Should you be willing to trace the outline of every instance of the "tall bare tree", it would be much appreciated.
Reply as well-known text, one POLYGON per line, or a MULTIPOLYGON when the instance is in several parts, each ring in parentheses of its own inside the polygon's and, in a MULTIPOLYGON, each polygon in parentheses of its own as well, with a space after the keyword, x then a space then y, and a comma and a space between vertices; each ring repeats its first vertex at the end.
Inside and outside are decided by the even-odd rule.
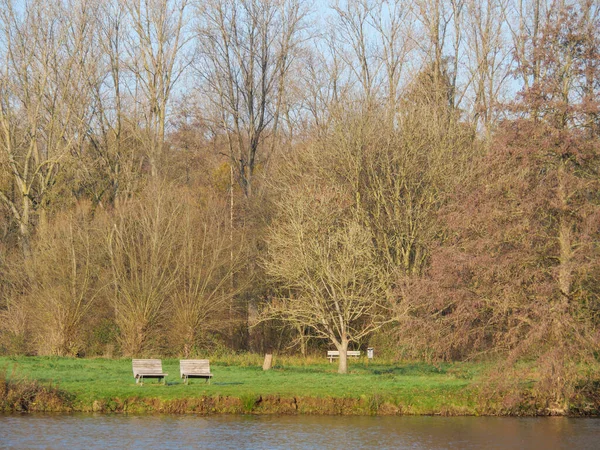
POLYGON ((181 238, 182 242, 177 258, 180 269, 173 296, 171 328, 175 337, 175 342, 179 345, 184 356, 188 357, 206 333, 212 331, 221 332, 226 331, 230 324, 229 309, 234 297, 244 286, 240 283, 233 284, 234 278, 242 268, 242 254, 243 246, 240 241, 230 239, 230 230, 227 224, 227 205, 219 202, 216 198, 209 198, 205 206, 200 210, 189 198, 182 216, 184 221, 181 238))
POLYGON ((298 176, 295 181, 303 184, 287 185, 285 194, 281 199, 279 211, 268 238, 268 257, 265 262, 267 273, 280 283, 283 291, 289 292, 289 296, 281 296, 271 302, 264 313, 266 317, 279 318, 302 329, 308 327, 313 336, 326 339, 333 343, 340 353, 338 373, 347 373, 347 352, 350 342, 356 342, 389 321, 391 316, 386 296, 387 282, 378 268, 370 232, 339 206, 347 204, 348 198, 333 185, 322 185, 323 180, 314 179, 301 181, 298 176))
POLYGON ((518 75, 524 89, 528 89, 534 85, 539 79, 540 73, 540 65, 538 48, 541 35, 550 6, 550 0, 516 0, 509 6, 513 6, 510 10, 512 19, 508 21, 510 27, 512 39, 512 45, 515 58, 515 71, 518 75))
POLYGON ((137 0, 123 2, 127 9, 133 30, 127 37, 125 48, 128 54, 128 68, 133 75, 137 101, 140 105, 141 133, 141 140, 146 149, 152 177, 156 177, 163 150, 169 103, 174 86, 182 74, 187 64, 182 54, 189 39, 187 35, 188 0, 137 0))
POLYGON ((263 145, 268 135, 273 139, 278 129, 290 68, 301 40, 306 10, 301 0, 209 0, 197 8, 197 27, 199 46, 196 64, 200 87, 213 106, 216 116, 213 121, 227 137, 229 157, 236 173, 237 180, 247 197, 252 196, 254 175, 257 166, 265 157, 263 145))
POLYGON ((446 0, 415 0, 414 14, 417 21, 421 24, 420 33, 416 38, 421 51, 425 56, 426 63, 432 64, 434 69, 433 73, 443 73, 444 69, 444 56, 452 20, 452 9, 446 0))
POLYGON ((340 352, 339 373, 347 373, 346 351, 350 342, 356 342, 396 318, 394 307, 389 301, 388 290, 396 267, 382 261, 375 245, 376 237, 365 221, 361 182, 364 175, 364 155, 380 130, 375 124, 374 116, 369 116, 370 107, 361 102, 343 108, 351 112, 338 112, 329 130, 306 148, 286 166, 277 182, 280 195, 276 203, 276 216, 267 236, 268 257, 265 261, 266 270, 280 285, 280 296, 272 301, 266 311, 268 317, 277 317, 290 323, 300 329, 312 330, 313 336, 328 339, 340 352))
MULTIPOLYGON (((408 276, 421 276, 428 265, 430 252, 436 245, 441 234, 441 226, 437 216, 439 211, 448 201, 454 188, 468 171, 468 161, 472 154, 472 135, 459 121, 457 113, 444 102, 449 86, 444 90, 434 86, 431 74, 429 79, 412 84, 410 94, 399 101, 398 126, 371 125, 375 130, 361 153, 353 157, 357 162, 359 176, 357 186, 360 197, 360 208, 365 224, 372 232, 376 250, 385 264, 408 276), (428 102, 427 97, 436 91, 441 92, 428 102)), ((375 124, 377 119, 373 118, 370 123, 375 124)))
POLYGON ((181 209, 174 194, 167 188, 154 184, 148 188, 144 197, 128 204, 117 211, 116 222, 108 237, 107 241, 113 280, 114 294, 112 298, 116 322, 120 329, 122 350, 125 355, 137 355, 156 349, 156 341, 160 328, 164 325, 171 295, 177 281, 178 269, 177 253, 180 240, 181 209))
POLYGON ((306 55, 304 59, 300 79, 300 86, 304 93, 302 103, 302 108, 305 113, 305 129, 320 132, 327 130, 331 121, 331 111, 333 105, 338 105, 340 101, 348 96, 351 90, 351 84, 346 73, 345 64, 336 47, 335 35, 327 36, 322 41, 318 41, 314 49, 307 49, 306 55))
POLYGON ((11 183, 3 185, 0 191, 0 200, 18 226, 23 253, 29 254, 31 230, 47 203, 47 195, 61 168, 61 163, 82 145, 86 135, 85 124, 89 113, 85 71, 89 55, 91 17, 87 14, 85 3, 73 5, 40 1, 27 2, 23 8, 18 8, 8 0, 0 7, 0 26, 4 42, 2 53, 3 62, 0 77, 0 168, 10 174, 11 183))
POLYGON ((510 46, 507 40, 508 29, 507 25, 509 1, 504 0, 489 0, 485 2, 469 1, 466 7, 466 20, 467 50, 469 62, 468 67, 469 75, 472 81, 473 101, 473 122, 485 131, 489 140, 493 125, 497 119, 502 90, 505 85, 509 75, 511 56, 510 46))
POLYGON ((93 5, 95 36, 94 46, 91 51, 94 58, 94 63, 89 73, 88 84, 91 91, 90 107, 94 113, 90 118, 88 138, 89 144, 80 156, 83 190, 100 207, 108 207, 131 195, 135 190, 140 174, 139 167, 143 154, 140 148, 138 126, 135 114, 135 97, 130 88, 131 76, 127 69, 127 13, 124 3, 119 0, 110 0, 93 5))
POLYGON ((333 4, 333 8, 336 13, 335 28, 336 45, 348 71, 353 74, 353 78, 359 85, 359 95, 368 102, 375 99, 379 85, 379 75, 382 65, 382 60, 377 57, 377 50, 370 22, 372 12, 375 7, 373 2, 365 0, 351 0, 342 2, 337 1, 333 4))
POLYGON ((383 62, 385 70, 385 95, 388 100, 390 110, 396 109, 405 67, 409 61, 409 56, 414 49, 414 27, 411 20, 411 3, 400 0, 376 0, 370 14, 370 21, 379 41, 379 57, 383 62))
POLYGON ((37 234, 32 258, 28 263, 28 273, 32 274, 30 285, 31 292, 27 302, 31 317, 31 332, 38 353, 65 356, 74 356, 84 348, 84 339, 85 335, 83 325, 101 288, 98 282, 98 273, 93 267, 98 264, 99 244, 95 239, 85 209, 70 217, 64 214, 52 221, 52 227, 37 234))

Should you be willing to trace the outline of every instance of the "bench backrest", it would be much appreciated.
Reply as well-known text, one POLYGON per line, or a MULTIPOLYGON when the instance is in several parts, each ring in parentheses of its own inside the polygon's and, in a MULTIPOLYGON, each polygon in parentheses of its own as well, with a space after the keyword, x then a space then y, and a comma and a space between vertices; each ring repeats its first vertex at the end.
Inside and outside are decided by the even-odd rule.
POLYGON ((133 374, 137 377, 138 374, 162 374, 162 363, 160 359, 132 359, 133 374))
MULTIPOLYGON (((347 356, 360 356, 361 351, 356 351, 348 350, 347 352, 347 356)), ((327 356, 337 356, 339 357, 340 352, 336 350, 334 351, 330 351, 332 350, 328 351, 327 352, 327 356)))
POLYGON ((183 376, 183 374, 190 375, 199 375, 210 374, 209 360, 205 359, 198 360, 180 360, 180 375, 183 376))

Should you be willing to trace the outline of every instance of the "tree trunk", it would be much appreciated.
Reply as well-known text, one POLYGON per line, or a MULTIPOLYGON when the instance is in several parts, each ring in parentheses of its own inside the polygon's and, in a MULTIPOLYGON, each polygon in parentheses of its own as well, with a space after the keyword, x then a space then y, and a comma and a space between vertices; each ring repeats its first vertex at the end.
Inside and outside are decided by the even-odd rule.
POLYGON ((561 162, 558 169, 558 195, 561 208, 559 222, 559 236, 558 236, 560 252, 559 259, 559 265, 558 282, 561 293, 567 298, 571 296, 572 274, 573 245, 572 226, 568 213, 568 198, 566 190, 566 184, 565 163, 561 162))
POLYGON ((343 374, 347 374, 348 369, 347 360, 348 340, 345 338, 343 338, 337 348, 339 352, 339 362, 338 373, 343 374))
POLYGON ((302 357, 306 358, 307 354, 306 343, 306 339, 304 333, 304 327, 300 327, 300 344, 302 357))
POLYGON ((25 259, 29 259, 31 255, 30 238, 30 219, 31 201, 29 198, 27 193, 23 193, 23 209, 19 226, 21 245, 22 252, 25 259))
POLYGON ((298 334, 298 343, 299 341, 301 355, 306 358, 306 338, 304 332, 305 328, 303 325, 296 323, 295 326, 296 331, 298 334))

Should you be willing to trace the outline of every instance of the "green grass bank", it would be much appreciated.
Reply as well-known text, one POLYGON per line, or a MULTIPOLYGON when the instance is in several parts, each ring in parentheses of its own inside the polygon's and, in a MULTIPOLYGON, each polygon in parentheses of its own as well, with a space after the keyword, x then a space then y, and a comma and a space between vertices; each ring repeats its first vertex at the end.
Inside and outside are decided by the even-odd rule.
POLYGON ((338 375, 336 363, 330 364, 324 359, 276 358, 273 370, 265 371, 261 369, 262 359, 258 354, 231 357, 211 358, 212 383, 208 384, 201 380, 192 380, 188 386, 179 379, 179 359, 163 359, 163 370, 169 374, 166 386, 149 379, 143 386, 135 384, 130 359, 83 359, 48 357, 0 357, 0 409, 4 411, 80 411, 140 413, 257 414, 434 415, 598 415, 600 403, 590 395, 582 394, 565 409, 556 409, 549 400, 535 394, 535 379, 517 384, 489 382, 488 366, 484 363, 450 363, 440 364, 351 361, 348 375, 338 375))

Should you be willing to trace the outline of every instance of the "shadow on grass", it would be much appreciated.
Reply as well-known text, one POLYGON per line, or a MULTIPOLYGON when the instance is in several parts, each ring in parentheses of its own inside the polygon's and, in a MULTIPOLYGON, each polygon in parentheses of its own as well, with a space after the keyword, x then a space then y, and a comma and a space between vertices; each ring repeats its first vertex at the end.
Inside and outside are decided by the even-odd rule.
POLYGON ((380 368, 373 368, 371 372, 375 375, 427 375, 436 374, 440 375, 448 373, 446 367, 436 367, 432 365, 422 364, 406 364, 408 365, 390 367, 380 368))
POLYGON ((133 384, 130 386, 141 387, 158 387, 181 386, 189 386, 193 385, 208 386, 226 386, 243 385, 245 382, 213 382, 209 383, 203 382, 196 382, 194 383, 190 382, 186 385, 185 383, 177 381, 168 381, 164 384, 161 382, 153 382, 140 384, 140 383, 133 384))
POLYGON ((307 366, 292 366, 276 365, 272 368, 274 372, 288 372, 298 374, 320 374, 332 371, 337 371, 337 364, 328 365, 320 365, 311 367, 307 366))

